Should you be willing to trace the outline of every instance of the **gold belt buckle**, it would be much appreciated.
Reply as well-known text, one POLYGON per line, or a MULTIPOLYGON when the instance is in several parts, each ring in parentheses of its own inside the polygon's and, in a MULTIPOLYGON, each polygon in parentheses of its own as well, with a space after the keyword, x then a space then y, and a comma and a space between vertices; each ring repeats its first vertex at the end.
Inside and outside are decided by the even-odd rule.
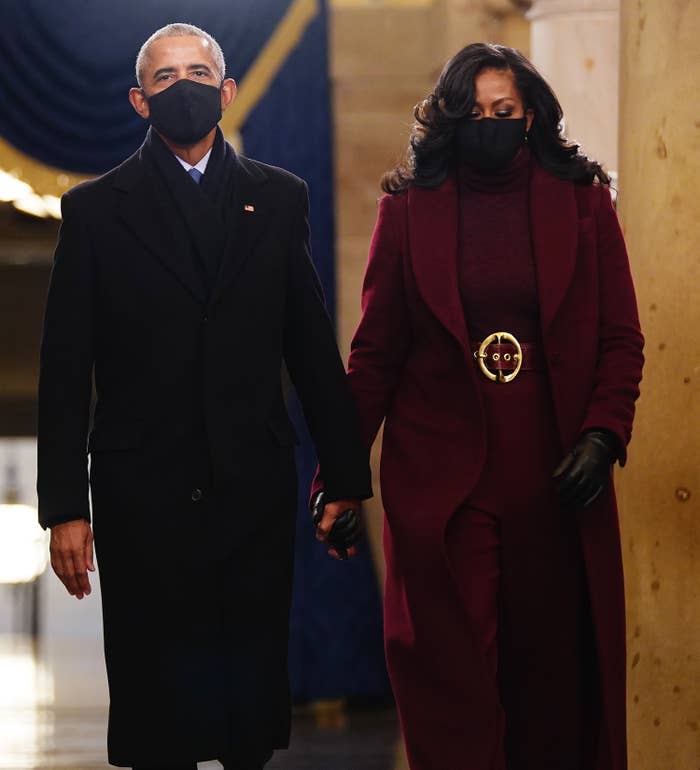
MULTIPOLYGON (((522 349, 520 343, 514 336, 506 332, 495 332, 484 339, 481 344, 478 351, 475 355, 482 373, 490 380, 495 382, 506 383, 511 382, 518 374, 522 365, 522 349), (514 367, 513 371, 504 376, 502 369, 495 372, 488 369, 486 362, 490 357, 487 351, 488 347, 494 343, 500 344, 503 340, 512 344, 516 350, 512 357, 514 367)), ((492 357, 494 361, 498 361, 500 357, 498 353, 493 353, 492 357)))

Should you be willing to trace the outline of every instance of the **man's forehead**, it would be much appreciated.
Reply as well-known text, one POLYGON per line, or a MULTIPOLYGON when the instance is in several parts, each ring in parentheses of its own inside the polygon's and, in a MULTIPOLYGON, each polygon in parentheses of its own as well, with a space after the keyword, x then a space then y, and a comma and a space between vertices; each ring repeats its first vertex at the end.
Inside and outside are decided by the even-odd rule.
POLYGON ((157 69, 172 63, 187 63, 188 58, 194 63, 207 63, 214 64, 213 55, 210 41, 205 38, 194 36, 174 36, 161 38, 153 41, 149 46, 147 52, 147 60, 150 68, 157 69))

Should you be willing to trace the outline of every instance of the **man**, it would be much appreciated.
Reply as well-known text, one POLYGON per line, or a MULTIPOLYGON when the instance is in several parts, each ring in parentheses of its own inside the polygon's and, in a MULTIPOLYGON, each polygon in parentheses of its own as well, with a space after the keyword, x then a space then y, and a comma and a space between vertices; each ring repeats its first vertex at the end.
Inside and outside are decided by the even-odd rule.
POLYGON ((288 744, 289 704, 286 659, 297 494, 294 449, 297 440, 285 408, 280 375, 283 360, 297 389, 316 446, 328 499, 318 537, 326 541, 337 519, 371 494, 367 454, 357 428, 331 326, 309 254, 307 185, 293 175, 235 154, 216 125, 237 94, 234 80, 224 78, 224 56, 213 37, 191 25, 174 24, 157 31, 143 46, 137 60, 138 87, 129 92, 132 107, 152 124, 142 148, 118 168, 67 193, 46 310, 39 391, 39 493, 41 525, 51 528, 51 564, 71 595, 81 599, 91 592, 87 572, 94 570, 88 494, 89 485, 103 601, 105 649, 110 691, 109 758, 112 765, 192 770, 198 761, 219 759, 227 770, 260 770, 275 750, 288 744), (93 429, 87 442, 93 371, 97 397, 93 429), (88 485, 86 445, 91 457, 88 485))

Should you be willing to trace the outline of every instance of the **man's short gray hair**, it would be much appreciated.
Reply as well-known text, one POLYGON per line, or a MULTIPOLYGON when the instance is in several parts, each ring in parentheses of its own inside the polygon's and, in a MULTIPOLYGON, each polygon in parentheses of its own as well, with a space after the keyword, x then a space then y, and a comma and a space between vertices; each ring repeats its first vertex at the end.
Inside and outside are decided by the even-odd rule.
POLYGON ((199 37, 209 42, 212 58, 219 75, 219 80, 223 81, 225 74, 225 60, 223 52, 217 41, 208 33, 197 26, 185 23, 171 23, 157 30, 143 43, 136 60, 136 76, 139 86, 143 86, 144 73, 149 48, 152 43, 160 38, 191 36, 199 37))

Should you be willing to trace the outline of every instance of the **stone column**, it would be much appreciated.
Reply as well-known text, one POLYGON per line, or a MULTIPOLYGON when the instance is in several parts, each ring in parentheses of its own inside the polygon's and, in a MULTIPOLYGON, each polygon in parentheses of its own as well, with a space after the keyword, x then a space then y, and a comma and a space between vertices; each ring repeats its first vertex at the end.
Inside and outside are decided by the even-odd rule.
POLYGON ((586 154, 602 163, 608 171, 617 169, 619 22, 619 0, 534 0, 528 16, 531 22, 531 53, 532 61, 555 91, 563 107, 567 135, 582 145, 586 154))
POLYGON ((619 206, 634 271, 646 348, 646 366, 628 466, 618 475, 628 602, 629 703, 630 767, 639 770, 696 770, 700 765, 700 431, 700 270, 698 201, 700 197, 700 115, 696 97, 700 74, 700 2, 685 0, 622 0, 619 206))

